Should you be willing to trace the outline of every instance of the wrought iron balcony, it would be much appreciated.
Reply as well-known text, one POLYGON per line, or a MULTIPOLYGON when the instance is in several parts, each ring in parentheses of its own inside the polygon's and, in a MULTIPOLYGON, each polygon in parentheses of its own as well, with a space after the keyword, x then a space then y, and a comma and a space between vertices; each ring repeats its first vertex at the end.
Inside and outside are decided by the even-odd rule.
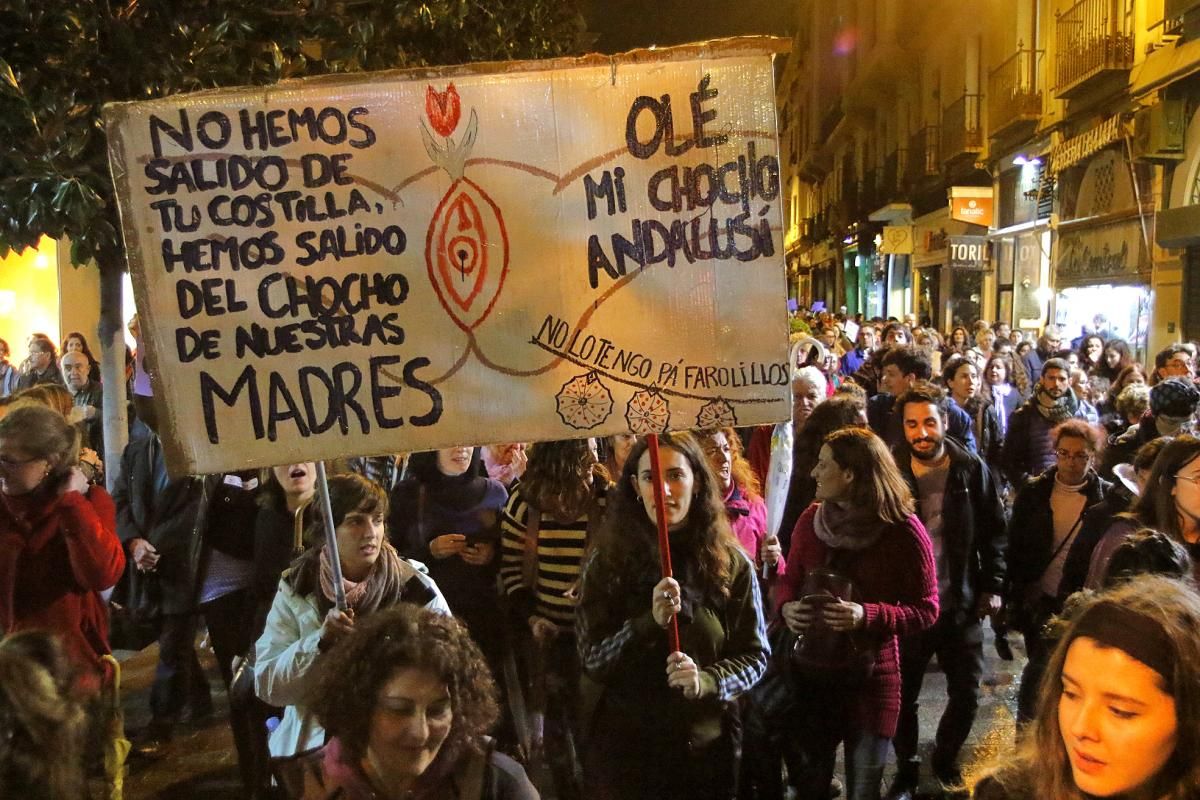
POLYGON ((983 151, 983 135, 981 123, 981 110, 982 96, 978 94, 965 93, 943 110, 941 133, 941 160, 946 163, 951 163, 965 156, 976 156, 983 151))
POLYGON ((1055 97, 1069 98, 1087 87, 1097 78, 1116 72, 1128 72, 1133 66, 1134 39, 1127 20, 1120 7, 1120 0, 1081 0, 1057 16, 1056 33, 1056 68, 1055 97))
POLYGON ((910 183, 915 184, 921 183, 926 178, 939 175, 941 162, 939 156, 940 137, 938 125, 929 125, 920 129, 909 139, 909 159, 907 172, 910 183))
POLYGON ((1016 137, 1030 133, 1035 129, 1042 113, 1042 94, 1040 88, 1039 75, 1043 51, 1019 48, 1016 53, 989 72, 987 101, 989 132, 990 138, 996 139, 1008 136, 1016 137))

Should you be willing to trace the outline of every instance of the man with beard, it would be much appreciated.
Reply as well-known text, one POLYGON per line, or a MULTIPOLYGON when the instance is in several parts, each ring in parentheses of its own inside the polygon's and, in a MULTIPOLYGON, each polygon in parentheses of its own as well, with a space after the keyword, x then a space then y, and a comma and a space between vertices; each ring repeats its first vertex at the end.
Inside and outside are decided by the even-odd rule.
POLYGON ((1052 358, 1044 364, 1032 397, 1011 415, 1001 457, 1002 468, 1011 484, 1018 489, 1029 479, 1038 475, 1056 463, 1050 432, 1057 425, 1072 418, 1088 419, 1090 406, 1078 398, 1070 387, 1070 366, 1064 359, 1052 358))
POLYGON ((947 678, 948 702, 937 729, 931 763, 934 775, 944 787, 958 787, 962 781, 957 756, 969 734, 976 715, 983 664, 982 619, 1000 611, 1007 541, 1003 507, 995 478, 983 461, 946 435, 948 402, 941 390, 929 383, 920 381, 899 397, 896 404, 903 421, 905 447, 897 452, 896 462, 909 484, 917 504, 917 512, 933 543, 939 598, 940 615, 934 627, 901 640, 901 709, 893 744, 898 762, 897 775, 888 794, 889 800, 907 800, 915 795, 920 778, 918 702, 925 670, 934 654, 947 678))
MULTIPOLYGON (((905 444, 901 411, 895 400, 921 381, 929 381, 932 374, 932 366, 928 353, 915 346, 895 346, 884 354, 881 362, 880 393, 868 399, 867 412, 869 425, 884 441, 893 452, 905 444)), ((946 409, 948 421, 947 433, 972 453, 977 452, 977 443, 974 436, 972 418, 956 404, 950 404, 946 409)))

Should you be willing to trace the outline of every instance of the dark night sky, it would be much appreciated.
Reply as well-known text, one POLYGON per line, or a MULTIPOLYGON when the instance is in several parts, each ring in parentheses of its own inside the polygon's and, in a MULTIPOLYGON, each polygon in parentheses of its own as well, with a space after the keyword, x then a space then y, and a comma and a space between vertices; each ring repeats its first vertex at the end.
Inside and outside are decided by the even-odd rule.
POLYGON ((766 34, 789 36, 794 32, 797 14, 794 4, 780 0, 628 0, 582 0, 581 5, 591 33, 598 38, 590 49, 596 52, 611 53, 652 45, 672 45, 708 39, 739 35, 766 34))

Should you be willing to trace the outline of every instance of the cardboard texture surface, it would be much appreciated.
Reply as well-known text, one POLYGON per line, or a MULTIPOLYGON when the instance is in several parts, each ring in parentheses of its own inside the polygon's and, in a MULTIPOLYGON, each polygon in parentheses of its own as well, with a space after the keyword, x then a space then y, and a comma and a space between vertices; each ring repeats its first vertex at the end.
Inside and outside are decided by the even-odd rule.
POLYGON ((780 176, 771 54, 776 40, 751 39, 579 59, 328 77, 259 88, 232 89, 108 106, 105 118, 135 294, 154 375, 162 440, 172 473, 196 474, 308 460, 506 441, 527 441, 777 422, 790 416, 780 176))

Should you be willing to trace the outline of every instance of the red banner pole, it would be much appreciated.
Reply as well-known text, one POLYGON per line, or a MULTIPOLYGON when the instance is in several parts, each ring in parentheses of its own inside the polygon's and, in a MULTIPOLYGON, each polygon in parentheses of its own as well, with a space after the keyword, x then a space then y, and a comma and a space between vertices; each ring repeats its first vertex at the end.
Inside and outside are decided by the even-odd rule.
MULTIPOLYGON (((659 453, 659 443, 657 434, 649 434, 648 439, 648 450, 650 455, 659 548, 662 576, 666 578, 672 577, 672 570, 662 474, 659 453)), ((677 618, 673 615, 670 620, 668 630, 671 652, 680 652, 677 618)))

